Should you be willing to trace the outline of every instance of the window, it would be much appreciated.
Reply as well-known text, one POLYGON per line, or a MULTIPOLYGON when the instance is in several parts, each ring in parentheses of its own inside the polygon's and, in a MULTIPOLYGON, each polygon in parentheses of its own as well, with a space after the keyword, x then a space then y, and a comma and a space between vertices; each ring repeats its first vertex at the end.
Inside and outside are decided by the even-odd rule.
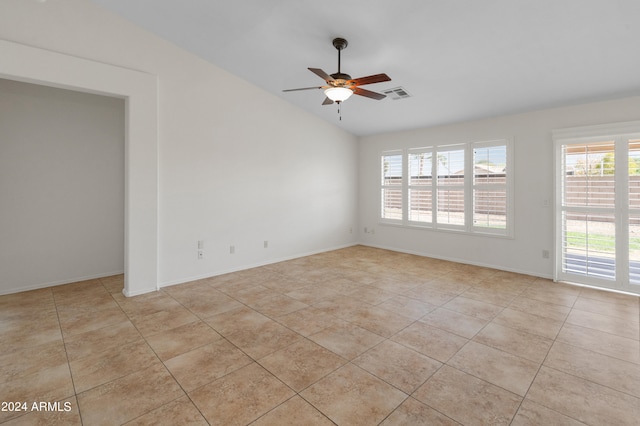
POLYGON ((384 153, 381 157, 381 168, 382 172, 381 187, 381 218, 392 221, 403 220, 403 199, 402 195, 403 191, 403 153, 396 151, 384 153))
POLYGON ((436 149, 437 191, 437 224, 444 225, 452 225, 460 227, 465 226, 465 151, 464 147, 447 147, 436 149))
POLYGON ((437 229, 510 236, 512 228, 511 210, 511 175, 508 168, 512 147, 510 140, 448 145, 439 145, 409 149, 405 151, 390 151, 381 153, 381 221, 402 225, 437 229))
POLYGON ((615 279, 615 182, 614 178, 615 168, 613 163, 614 141, 604 141, 600 142, 562 145, 563 182, 562 187, 562 219, 563 259, 565 273, 580 274, 606 279, 615 279))
POLYGON ((507 145, 499 143, 476 144, 473 153, 473 224, 475 228, 499 232, 507 229, 508 196, 507 171, 507 145))
POLYGON ((640 284, 640 139, 630 139, 628 142, 628 168, 629 220, 629 259, 630 263, 629 268, 630 282, 634 284, 640 284))
POLYGON ((640 293, 640 167, 640 122, 634 122, 554 131, 556 154, 556 279, 632 292, 640 293))
POLYGON ((408 168, 409 172, 408 193, 409 204, 408 221, 416 224, 426 223, 429 224, 434 221, 433 214, 433 167, 432 162, 433 150, 423 149, 410 150, 408 156, 408 168))

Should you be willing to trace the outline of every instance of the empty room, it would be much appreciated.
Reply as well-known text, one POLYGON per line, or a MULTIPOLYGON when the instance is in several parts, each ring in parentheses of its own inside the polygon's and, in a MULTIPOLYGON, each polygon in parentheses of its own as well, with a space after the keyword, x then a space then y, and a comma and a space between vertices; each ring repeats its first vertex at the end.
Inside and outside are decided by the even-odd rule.
POLYGON ((634 0, 344 1, 2 0, 0 10, 0 425, 636 425, 640 416, 640 62, 638 54, 640 3, 634 0))

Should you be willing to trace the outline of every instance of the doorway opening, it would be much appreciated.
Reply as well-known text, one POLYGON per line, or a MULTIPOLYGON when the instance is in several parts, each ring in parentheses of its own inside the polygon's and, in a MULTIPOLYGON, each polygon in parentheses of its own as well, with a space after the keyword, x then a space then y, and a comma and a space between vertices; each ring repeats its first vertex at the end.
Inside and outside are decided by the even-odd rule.
POLYGON ((108 276, 124 274, 124 159, 125 99, 97 95, 0 78, 0 195, 3 200, 1 228, 3 254, 0 258, 2 294, 108 276))

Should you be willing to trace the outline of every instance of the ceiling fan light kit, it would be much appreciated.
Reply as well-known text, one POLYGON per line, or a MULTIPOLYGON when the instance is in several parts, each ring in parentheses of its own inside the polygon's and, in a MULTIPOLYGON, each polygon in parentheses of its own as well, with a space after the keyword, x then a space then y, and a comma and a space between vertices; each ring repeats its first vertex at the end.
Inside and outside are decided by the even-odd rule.
POLYGON ((341 102, 347 100, 354 92, 349 88, 343 87, 331 87, 324 90, 325 95, 331 100, 335 102, 341 102))
POLYGON ((390 77, 383 73, 360 78, 352 79, 350 75, 341 72, 341 51, 348 46, 347 40, 343 38, 335 38, 332 43, 334 47, 338 50, 338 72, 330 75, 318 68, 307 68, 312 72, 325 80, 326 85, 322 86, 282 90, 285 92, 318 89, 323 89, 326 97, 322 105, 327 105, 335 103, 339 104, 347 99, 353 94, 377 100, 385 99, 386 95, 360 88, 359 86, 387 81, 391 81, 390 77))

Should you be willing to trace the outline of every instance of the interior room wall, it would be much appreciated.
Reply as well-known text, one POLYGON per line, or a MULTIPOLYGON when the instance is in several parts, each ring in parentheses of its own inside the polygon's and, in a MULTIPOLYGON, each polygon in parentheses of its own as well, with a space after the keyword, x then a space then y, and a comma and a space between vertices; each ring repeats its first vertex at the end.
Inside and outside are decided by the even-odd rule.
POLYGON ((550 109, 443 126, 366 137, 361 139, 359 160, 360 180, 359 186, 360 220, 359 237, 363 244, 523 273, 549 278, 553 277, 554 230, 553 221, 554 161, 551 131, 555 129, 639 120, 640 97, 629 98, 550 109), (441 144, 492 140, 512 137, 514 141, 514 239, 384 225, 379 223, 379 168, 381 151, 441 144), (548 259, 542 257, 542 250, 549 250, 551 254, 548 259), (364 227, 373 228, 375 233, 364 233, 364 227))
POLYGON ((433 128, 366 137, 361 140, 214 66, 83 0, 45 1, 3 0, 0 11, 0 39, 157 75, 159 104, 158 187, 158 285, 167 285, 361 242, 365 244, 550 277, 552 273, 551 260, 541 258, 542 250, 553 250, 552 207, 544 207, 544 199, 552 199, 553 187, 551 129, 636 120, 640 104, 638 97, 540 111, 433 128), (378 225, 378 155, 381 150, 438 143, 474 141, 510 137, 515 141, 515 238, 503 239, 378 225), (198 241, 204 241, 203 258, 198 260, 198 241), (364 226, 375 228, 375 234, 363 234, 364 226))
POLYGON ((158 77, 159 118, 158 171, 158 285, 163 286, 353 244, 357 241, 357 138, 226 72, 146 32, 86 1, 70 0, 63 2, 31 2, 8 0, 3 2, 0 17, 0 39, 152 74, 158 77), (198 259, 198 241, 204 242, 202 259, 198 259))
POLYGON ((0 207, 0 294, 57 284, 122 273, 124 258, 124 100, 25 83, 0 79, 0 207))

